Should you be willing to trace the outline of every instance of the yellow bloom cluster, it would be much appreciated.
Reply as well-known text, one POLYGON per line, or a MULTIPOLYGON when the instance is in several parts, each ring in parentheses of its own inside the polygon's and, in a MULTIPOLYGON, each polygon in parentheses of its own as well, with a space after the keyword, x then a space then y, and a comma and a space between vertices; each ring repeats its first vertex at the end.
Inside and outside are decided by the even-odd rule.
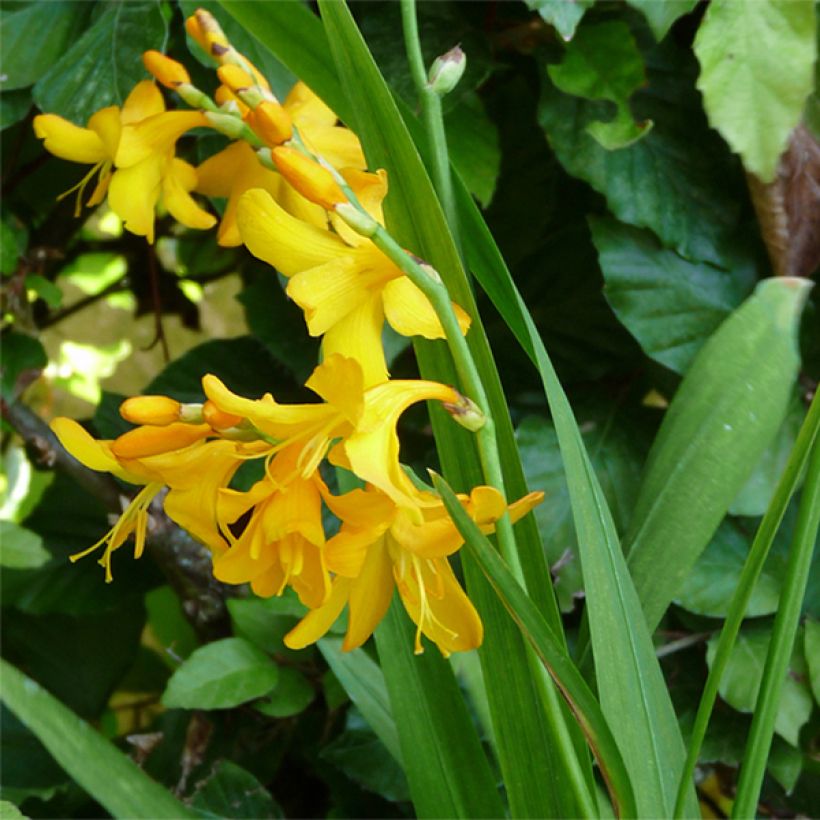
MULTIPOLYGON (((368 173, 359 140, 300 82, 281 105, 260 72, 232 47, 210 14, 199 10, 186 23, 187 32, 219 65, 220 87, 213 101, 192 85, 185 68, 156 51, 144 54, 145 65, 155 78, 201 111, 166 111, 160 90, 150 80, 138 84, 123 106, 97 111, 84 130, 48 113, 35 118, 35 130, 52 154, 94 166, 78 187, 81 193, 96 172, 99 178, 88 205, 99 204, 106 196, 129 230, 153 240, 154 211, 159 201, 183 224, 204 230, 217 222, 191 199, 191 191, 228 199, 217 233, 220 245, 242 244, 288 278, 287 292, 304 312, 310 334, 322 337, 322 361, 305 384, 320 401, 303 404, 280 404, 269 394, 255 400, 236 395, 212 374, 202 378, 203 404, 182 404, 163 396, 141 396, 123 402, 120 413, 137 427, 112 441, 96 441, 78 423, 60 417, 51 424, 66 449, 85 465, 142 487, 110 532, 81 556, 101 548, 107 581, 111 579, 111 555, 133 535, 138 558, 149 534, 150 503, 161 494, 167 515, 212 550, 215 577, 229 584, 247 583, 261 596, 279 595, 290 585, 310 611, 285 640, 294 649, 318 640, 348 605, 347 650, 362 645, 384 615, 396 588, 417 629, 416 650, 422 652, 422 633, 435 642, 443 654, 473 648, 482 641, 482 623, 447 561, 463 542, 438 496, 414 483, 400 463, 397 423, 404 410, 423 399, 441 402, 457 414, 471 405, 454 388, 426 380, 389 380, 381 338, 385 319, 399 334, 443 338, 443 328, 428 298, 369 239, 351 228, 336 206, 355 202, 364 219, 381 226, 387 173, 368 173), (189 128, 212 127, 236 139, 196 169, 174 156, 174 144, 189 128), (324 461, 354 473, 364 487, 338 496, 331 493, 320 471, 324 461), (240 466, 254 459, 264 464, 262 478, 245 491, 231 485, 240 466), (339 531, 328 539, 323 523, 323 506, 342 522, 339 531)), ((485 533, 506 513, 517 520, 542 499, 534 492, 509 507, 498 490, 481 486, 459 500, 485 533)), ((469 329, 469 316, 453 305, 463 334, 469 329)))

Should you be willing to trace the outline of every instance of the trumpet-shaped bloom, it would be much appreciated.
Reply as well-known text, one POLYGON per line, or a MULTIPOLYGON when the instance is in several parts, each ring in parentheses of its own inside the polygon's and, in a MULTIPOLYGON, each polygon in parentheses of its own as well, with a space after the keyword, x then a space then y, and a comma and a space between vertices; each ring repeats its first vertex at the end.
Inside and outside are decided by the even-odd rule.
MULTIPOLYGON (((218 243, 224 246, 238 246, 243 242, 237 222, 237 205, 241 196, 249 189, 258 188, 267 191, 288 213, 317 227, 327 226, 327 213, 322 207, 310 202, 298 193, 277 173, 262 166, 253 150, 246 142, 239 141, 230 144, 227 148, 204 161, 197 169, 198 179, 196 191, 214 197, 226 197, 228 202, 218 229, 218 243)), ((358 138, 348 129, 338 125, 338 117, 303 83, 297 81, 282 106, 299 130, 304 142, 322 155, 336 168, 363 169, 367 166, 358 138)), ((229 88, 221 86, 216 98, 235 97, 229 88)))
POLYGON ((154 213, 160 198, 170 213, 181 223, 193 228, 206 229, 216 223, 214 217, 199 207, 188 193, 196 186, 196 172, 192 166, 174 156, 174 144, 185 131, 207 123, 201 113, 190 111, 166 112, 162 95, 153 82, 144 80, 134 88, 122 107, 112 106, 99 110, 89 120, 87 128, 81 128, 52 113, 35 116, 34 127, 36 135, 43 140, 47 150, 64 159, 93 165, 92 169, 73 190, 78 190, 77 209, 78 214, 85 189, 96 173, 97 183, 86 205, 93 206, 101 203, 107 194, 111 208, 122 218, 129 231, 153 241, 154 213))
MULTIPOLYGON (((348 627, 343 646, 347 651, 363 644, 384 616, 396 588, 409 615, 417 626, 415 650, 422 653, 421 634, 425 635, 436 644, 443 655, 474 648, 481 644, 483 630, 479 616, 455 576, 446 557, 459 549, 463 541, 440 499, 432 494, 416 490, 421 520, 374 488, 370 487, 337 497, 324 493, 325 502, 343 522, 340 532, 327 542, 325 552, 326 567, 336 575, 326 602, 309 613, 286 637, 285 642, 290 648, 300 648, 319 640, 348 604, 348 627)), ((507 508, 500 493, 488 487, 478 487, 468 496, 459 496, 459 500, 484 532, 491 532, 496 522, 508 508, 512 520, 517 520, 543 499, 543 493, 531 493, 507 508)))
MULTIPOLYGON (((386 381, 388 374, 381 338, 385 318, 398 333, 407 336, 419 335, 431 339, 444 338, 444 332, 436 313, 425 295, 369 240, 349 230, 331 230, 297 219, 280 206, 266 190, 255 189, 247 192, 239 202, 238 219, 243 241, 254 255, 270 264, 291 280, 286 291, 303 310, 311 336, 323 336, 322 349, 326 357, 337 353, 354 358, 362 365, 367 386, 386 381)), ((370 174, 363 180, 361 175, 350 175, 354 188, 360 187, 362 203, 377 220, 381 222, 381 201, 386 193, 386 177, 370 174)), ((454 304, 463 333, 469 328, 470 318, 460 307, 454 304)))

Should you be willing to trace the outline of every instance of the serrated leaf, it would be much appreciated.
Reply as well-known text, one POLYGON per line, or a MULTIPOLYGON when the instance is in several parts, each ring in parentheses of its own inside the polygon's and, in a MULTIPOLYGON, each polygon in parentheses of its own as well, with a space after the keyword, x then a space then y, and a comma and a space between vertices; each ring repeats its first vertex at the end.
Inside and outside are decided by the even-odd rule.
POLYGON ((753 289, 755 272, 744 265, 727 272, 707 263, 690 262, 672 250, 664 248, 650 232, 638 230, 609 219, 591 217, 589 221, 605 282, 605 296, 620 320, 638 341, 647 355, 678 373, 685 373, 696 353, 715 330, 753 289))
POLYGON ((736 227, 739 197, 745 196, 745 184, 720 137, 708 129, 700 99, 694 87, 695 67, 692 56, 668 40, 645 55, 648 87, 636 94, 631 107, 636 117, 656 122, 651 132, 634 144, 617 151, 607 151, 585 129, 600 116, 601 104, 564 94, 551 83, 545 69, 538 118, 559 161, 570 174, 585 181, 605 196, 611 212, 623 223, 651 229, 665 246, 673 248, 686 258, 722 264, 727 241, 736 227))
POLYGON ((562 63, 547 66, 548 74, 555 85, 565 93, 591 100, 606 100, 616 105, 615 116, 604 121, 597 120, 587 125, 587 130, 607 151, 625 147, 640 139, 652 126, 651 120, 636 124, 630 110, 629 101, 634 92, 646 83, 644 63, 630 30, 624 22, 615 20, 584 26, 568 45, 562 63))
POLYGON ((199 784, 197 790, 191 798, 191 807, 197 817, 212 818, 247 818, 251 820, 255 818, 279 818, 285 816, 268 791, 252 774, 241 767, 227 760, 221 760, 213 768, 209 776, 199 784))
POLYGON ((199 647, 172 675, 162 699, 163 704, 168 708, 208 709, 231 708, 268 693, 276 686, 278 678, 278 668, 267 655, 241 638, 227 638, 199 647))
POLYGON ((565 41, 570 41, 573 37, 577 27, 588 8, 592 6, 594 0, 525 0, 529 8, 538 12, 542 19, 554 27, 565 41))
POLYGON ((792 394, 800 362, 796 335, 809 284, 804 280, 781 278, 761 281, 752 296, 721 325, 698 354, 673 399, 651 450, 630 527, 624 541, 630 568, 650 629, 654 629, 686 576, 717 529, 728 508, 782 423, 792 394))
POLYGON ((627 4, 641 11, 644 15, 657 40, 662 41, 672 24, 682 16, 688 13, 698 4, 699 0, 626 0, 627 4))
POLYGON ((24 88, 33 84, 60 58, 81 33, 88 20, 93 4, 89 3, 45 2, 38 0, 23 5, 19 8, 4 12, 0 21, 0 42, 4 43, 0 57, 0 88, 4 97, 8 91, 24 88))
MULTIPOLYGON (((742 712, 750 713, 754 710, 760 687, 771 634, 769 627, 748 627, 740 633, 731 654, 719 688, 721 697, 732 706, 742 712)), ((802 640, 799 639, 789 667, 789 673, 783 683, 774 730, 794 747, 798 746, 800 729, 809 719, 812 708, 812 697, 807 684, 803 680, 805 676, 805 663, 802 657, 802 640)), ((707 661, 711 666, 716 647, 717 636, 708 642, 707 661)))
POLYGON ((740 154, 746 169, 766 183, 774 179, 779 158, 785 149, 790 132, 799 122, 806 99, 813 89, 813 71, 817 53, 815 5, 811 0, 757 0, 751 3, 738 3, 733 0, 714 0, 708 7, 694 43, 694 50, 702 67, 698 83, 710 122, 726 139, 733 151, 740 154))
POLYGON ((136 83, 148 77, 140 59, 143 52, 150 49, 163 50, 167 34, 167 24, 158 1, 147 2, 112 3, 107 5, 104 12, 38 81, 33 90, 34 101, 42 111, 57 114, 82 126, 94 112, 108 105, 121 105, 136 83))
POLYGON ((10 521, 2 520, 0 524, 0 566, 10 569, 32 569, 40 567, 51 558, 50 553, 43 548, 42 541, 40 536, 10 521))
POLYGON ((313 687, 303 674, 296 669, 284 666, 279 668, 279 674, 278 681, 274 689, 255 705, 256 710, 269 717, 280 718, 290 717, 298 714, 305 710, 314 699, 316 693, 313 687))

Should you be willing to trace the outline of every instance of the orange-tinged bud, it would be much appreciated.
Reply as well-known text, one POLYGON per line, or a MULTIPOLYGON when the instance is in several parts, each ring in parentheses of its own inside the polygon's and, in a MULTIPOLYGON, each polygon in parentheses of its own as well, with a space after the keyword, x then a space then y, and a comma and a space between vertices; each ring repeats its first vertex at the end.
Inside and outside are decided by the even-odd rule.
POLYGON ((182 449, 212 434, 210 424, 195 425, 182 423, 174 423, 166 426, 141 426, 124 434, 112 442, 111 449, 116 457, 126 459, 137 459, 182 449))
POLYGON ((217 75, 222 83, 235 93, 245 89, 249 88, 255 84, 255 80, 252 76, 237 65, 229 64, 220 66, 217 70, 217 75))
POLYGON ((316 161, 306 156, 296 149, 281 145, 272 151, 273 158, 279 172, 296 190, 309 200, 329 210, 333 209, 338 204, 348 201, 343 191, 330 172, 316 161))
POLYGON ((233 91, 224 85, 220 85, 214 94, 214 99, 221 108, 226 109, 226 103, 232 108, 235 105, 238 112, 243 118, 249 110, 249 107, 236 96, 233 91))
POLYGON ((219 409, 212 401, 209 400, 204 403, 202 410, 202 415, 205 421, 215 430, 222 430, 234 427, 242 422, 242 417, 227 413, 219 409))
POLYGON ((188 33, 200 46, 205 52, 217 59, 229 50, 230 46, 224 33, 214 17, 208 12, 199 8, 193 15, 186 19, 185 28, 188 33))
POLYGON ((292 122, 289 114, 279 102, 262 101, 255 109, 249 123, 253 129, 268 145, 277 146, 291 138, 292 134, 292 122))
POLYGON ((179 402, 168 397, 162 396, 139 396, 126 399, 120 406, 120 414, 126 420, 132 423, 141 425, 145 424, 161 426, 180 421, 180 412, 181 406, 179 402))
POLYGON ((154 78, 164 86, 172 90, 183 83, 190 84, 190 77, 184 66, 180 63, 155 50, 150 50, 143 53, 142 59, 146 69, 154 78))

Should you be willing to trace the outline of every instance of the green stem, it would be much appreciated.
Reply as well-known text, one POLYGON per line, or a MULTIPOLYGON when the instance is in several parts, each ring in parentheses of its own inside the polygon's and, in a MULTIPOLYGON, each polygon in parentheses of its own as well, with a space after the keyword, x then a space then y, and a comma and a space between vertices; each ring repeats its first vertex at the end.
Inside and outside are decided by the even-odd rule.
POLYGON ((789 661, 792 653, 813 554, 820 526, 820 438, 816 438, 813 445, 788 562, 759 693, 743 760, 737 794, 732 813, 733 818, 754 817, 774 731, 782 687, 787 676, 789 661))
POLYGON ((679 819, 684 813, 687 796, 718 691, 720 682, 734 645, 752 593, 759 577, 773 541, 807 460, 813 444, 820 432, 820 392, 814 399, 796 440, 788 461, 769 506, 756 534, 728 611, 697 712, 677 794, 674 816, 679 819))
POLYGON ((457 212, 451 174, 450 164, 440 95, 430 87, 424 62, 418 30, 415 0, 401 0, 402 19, 405 44, 411 75, 418 93, 425 127, 432 152, 432 170, 434 186, 441 202, 449 227, 458 248, 459 242, 457 212))

